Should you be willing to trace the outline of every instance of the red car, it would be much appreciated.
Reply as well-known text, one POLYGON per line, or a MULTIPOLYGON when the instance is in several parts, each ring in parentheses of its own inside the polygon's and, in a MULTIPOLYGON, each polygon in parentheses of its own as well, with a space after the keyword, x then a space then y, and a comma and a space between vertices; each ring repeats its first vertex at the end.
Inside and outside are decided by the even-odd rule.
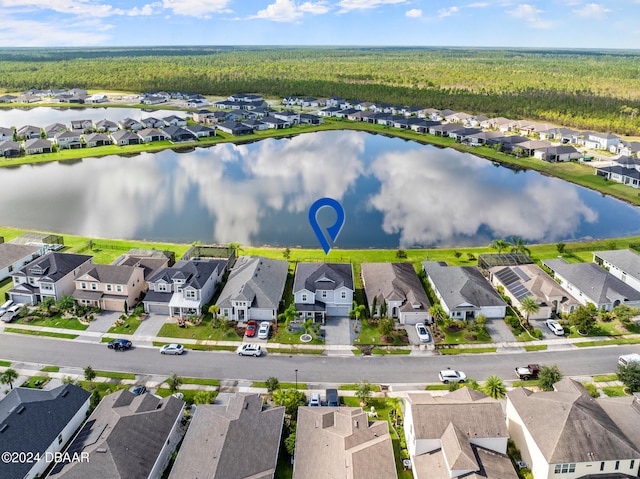
POLYGON ((245 336, 248 337, 253 337, 256 335, 257 329, 257 322, 252 320, 247 322, 247 326, 245 332, 245 336))

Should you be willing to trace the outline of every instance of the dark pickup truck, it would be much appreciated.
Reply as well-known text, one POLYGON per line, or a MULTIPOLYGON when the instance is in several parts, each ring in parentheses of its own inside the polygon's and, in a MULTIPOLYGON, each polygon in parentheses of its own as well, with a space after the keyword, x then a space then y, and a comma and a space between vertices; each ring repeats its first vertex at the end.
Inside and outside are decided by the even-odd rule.
POLYGON ((530 364, 524 367, 519 367, 515 368, 515 372, 517 377, 522 380, 537 379, 540 369, 540 365, 536 364, 530 364))

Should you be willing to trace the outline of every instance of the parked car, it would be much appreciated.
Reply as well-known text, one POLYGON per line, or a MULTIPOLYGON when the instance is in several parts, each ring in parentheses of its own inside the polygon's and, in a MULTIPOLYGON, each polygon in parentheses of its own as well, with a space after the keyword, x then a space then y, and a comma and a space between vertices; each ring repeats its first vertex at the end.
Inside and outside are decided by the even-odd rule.
POLYGON ((257 325, 256 321, 251 320, 247 322, 247 326, 245 332, 245 336, 248 337, 254 337, 256 334, 257 329, 257 325))
POLYGON ((3 314, 1 318, 4 322, 8 323, 12 321, 18 317, 19 311, 22 305, 20 304, 15 304, 11 306, 10 306, 4 314, 3 314))
POLYGON ((565 334, 563 326, 557 321, 552 319, 549 319, 545 322, 547 326, 555 335, 559 336, 563 336, 565 334))
POLYGON ((640 354, 636 353, 630 353, 632 354, 627 354, 619 356, 618 361, 618 365, 624 367, 628 366, 629 364, 634 362, 640 364, 640 354))
POLYGON ((161 347, 160 352, 162 354, 168 354, 179 355, 183 354, 184 350, 184 346, 181 344, 173 343, 171 344, 166 344, 161 347))
POLYGON ((109 349, 113 349, 115 351, 122 350, 126 350, 132 347, 132 343, 130 340, 124 339, 115 339, 111 341, 107 344, 107 345, 109 349))
POLYGON ((238 347, 236 350, 237 353, 242 356, 252 356, 257 357, 262 354, 262 350, 261 346, 257 344, 253 344, 245 343, 238 347))
POLYGON ((143 385, 138 385, 133 388, 132 392, 135 396, 139 396, 145 393, 146 391, 146 387, 143 385))
POLYGON ((416 331, 420 341, 426 343, 430 342, 431 339, 429 331, 427 327, 422 323, 418 323, 414 326, 416 327, 416 331))
POLYGON ((311 407, 316 407, 321 406, 321 397, 319 393, 312 393, 310 397, 310 400, 308 405, 311 407))
POLYGON ((14 304, 13 300, 8 300, 1 306, 0 307, 0 316, 4 314, 8 309, 10 307, 14 304))
POLYGON ((339 397, 337 389, 326 389, 326 394, 327 406, 337 407, 341 404, 340 403, 339 397))
POLYGON ((462 383, 466 381, 466 375, 461 371, 454 370, 450 369, 446 369, 439 372, 438 376, 441 382, 447 384, 451 382, 458 383, 462 383))
POLYGON ((540 369, 540 364, 530 364, 523 367, 516 367, 515 372, 517 377, 522 380, 537 379, 540 369))
POLYGON ((258 338, 261 339, 267 339, 269 338, 270 328, 270 322, 266 321, 262 321, 264 322, 261 322, 258 330, 258 338))

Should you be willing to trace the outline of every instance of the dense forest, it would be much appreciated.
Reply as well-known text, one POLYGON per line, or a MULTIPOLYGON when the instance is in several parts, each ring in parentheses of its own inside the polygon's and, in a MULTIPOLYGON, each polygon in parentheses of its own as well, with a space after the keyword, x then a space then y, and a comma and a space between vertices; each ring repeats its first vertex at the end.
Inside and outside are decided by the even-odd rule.
POLYGON ((640 51, 621 51, 439 48, 273 47, 175 47, 133 48, 0 49, 0 89, 12 92, 35 88, 60 88, 81 87, 94 90, 117 90, 137 92, 152 90, 179 90, 214 95, 248 92, 280 97, 291 95, 326 97, 337 95, 345 98, 464 111, 469 113, 544 121, 576 128, 640 136, 640 51))

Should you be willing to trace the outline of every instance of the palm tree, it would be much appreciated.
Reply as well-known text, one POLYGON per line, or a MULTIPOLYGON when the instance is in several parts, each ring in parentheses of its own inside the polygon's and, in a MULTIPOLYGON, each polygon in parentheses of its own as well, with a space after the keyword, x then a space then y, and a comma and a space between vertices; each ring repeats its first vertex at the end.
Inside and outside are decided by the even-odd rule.
POLYGON ((6 370, 0 375, 0 383, 5 384, 9 384, 11 389, 13 389, 13 382, 18 378, 18 374, 17 373, 14 369, 10 368, 6 370))
POLYGON ((435 321, 444 320, 448 316, 446 312, 443 307, 439 304, 435 304, 429 308, 429 313, 431 316, 435 321))
POLYGON ((510 247, 510 243, 504 239, 494 239, 489 245, 489 247, 497 250, 500 255, 501 251, 505 250, 510 247))
POLYGON ((520 237, 512 236, 508 243, 511 247, 511 251, 517 253, 525 253, 530 254, 530 249, 526 246, 527 242, 520 237))
POLYGON ((183 383, 183 381, 181 377, 179 377, 175 372, 173 375, 169 377, 166 381, 168 386, 171 393, 172 394, 176 392, 180 387, 183 383))
POLYGON ((540 306, 534 298, 533 296, 526 296, 520 300, 520 309, 526 314, 525 318, 528 324, 530 314, 538 312, 540 308, 540 306))
POLYGON ((489 396, 495 399, 500 399, 505 397, 506 393, 506 388, 504 383, 501 378, 496 375, 492 375, 487 378, 482 387, 482 391, 489 396))
POLYGON ((211 305, 208 309, 208 312, 212 314, 215 320, 217 318, 220 311, 220 310, 219 306, 214 304, 215 305, 211 305))

